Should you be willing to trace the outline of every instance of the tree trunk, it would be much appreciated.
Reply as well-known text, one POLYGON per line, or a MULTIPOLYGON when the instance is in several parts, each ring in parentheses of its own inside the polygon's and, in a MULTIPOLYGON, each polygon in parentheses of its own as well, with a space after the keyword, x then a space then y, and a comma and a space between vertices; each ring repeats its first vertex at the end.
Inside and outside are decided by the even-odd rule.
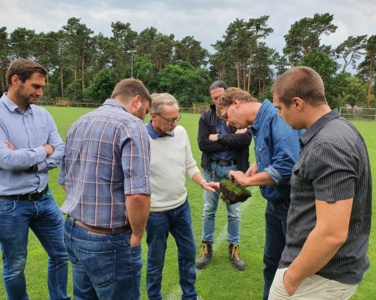
POLYGON ((225 72, 224 67, 222 67, 222 71, 220 73, 220 79, 223 80, 224 80, 224 76, 225 72))
POLYGON ((243 72, 243 78, 242 76, 243 80, 243 88, 241 89, 246 90, 246 82, 247 78, 246 69, 245 65, 246 67, 246 63, 244 60, 242 64, 243 68, 242 70, 243 70, 242 74, 243 72))
POLYGON ((370 106, 370 99, 372 86, 373 70, 373 61, 374 63, 373 55, 370 55, 371 59, 370 60, 369 77, 368 87, 367 96, 367 108, 371 107, 370 106))
POLYGON ((239 89, 240 87, 240 72, 239 68, 240 64, 241 63, 237 62, 236 65, 237 80, 237 85, 239 89))
POLYGON ((0 77, 1 91, 4 92, 5 90, 5 77, 3 73, 4 72, 0 72, 0 77))
POLYGON ((85 84, 84 80, 84 76, 85 70, 84 72, 85 58, 84 52, 83 50, 82 55, 81 67, 82 69, 82 94, 84 91, 85 84))
POLYGON ((251 74, 252 60, 253 54, 253 50, 251 47, 250 52, 249 64, 248 77, 248 85, 247 90, 249 94, 250 92, 251 76, 251 74))
POLYGON ((262 94, 261 93, 262 86, 261 83, 261 79, 260 68, 258 68, 258 95, 262 94))
POLYGON ((64 76, 63 72, 63 68, 61 64, 60 69, 60 75, 61 81, 60 79, 61 83, 61 97, 64 97, 64 81, 63 74, 64 76))

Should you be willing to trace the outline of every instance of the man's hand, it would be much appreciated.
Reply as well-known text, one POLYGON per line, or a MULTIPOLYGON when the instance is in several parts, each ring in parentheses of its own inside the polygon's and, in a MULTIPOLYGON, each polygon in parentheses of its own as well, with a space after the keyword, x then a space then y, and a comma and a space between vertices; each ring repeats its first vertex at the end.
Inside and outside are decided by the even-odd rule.
POLYGON ((5 143, 9 150, 10 149, 11 151, 15 151, 16 150, 12 144, 8 141, 5 141, 5 143))
POLYGON ((132 233, 130 239, 130 247, 135 247, 141 244, 142 240, 143 234, 140 236, 135 235, 132 231, 132 233))
POLYGON ((251 176, 255 176, 253 175, 257 174, 258 170, 256 162, 253 162, 246 172, 245 175, 249 177, 251 176))
POLYGON ((48 156, 49 156, 53 154, 54 152, 54 147, 52 145, 48 144, 47 144, 42 147, 45 149, 47 157, 48 156))
POLYGON ((243 128, 241 129, 237 129, 235 133, 236 134, 241 134, 247 132, 248 128, 243 128))
POLYGON ((246 180, 247 176, 241 171, 237 171, 231 170, 229 173, 229 179, 233 182, 242 185, 242 186, 246 186, 247 185, 247 181, 246 180))
POLYGON ((293 281, 289 276, 288 269, 287 269, 285 273, 283 278, 283 282, 285 289, 288 294, 288 295, 292 296, 296 291, 300 283, 300 282, 293 281))
POLYGON ((219 189, 219 182, 205 182, 201 185, 202 187, 202 188, 208 191, 213 192, 214 192, 219 189))
POLYGON ((218 140, 218 134, 210 134, 209 136, 209 140, 214 141, 212 142, 217 142, 218 140))

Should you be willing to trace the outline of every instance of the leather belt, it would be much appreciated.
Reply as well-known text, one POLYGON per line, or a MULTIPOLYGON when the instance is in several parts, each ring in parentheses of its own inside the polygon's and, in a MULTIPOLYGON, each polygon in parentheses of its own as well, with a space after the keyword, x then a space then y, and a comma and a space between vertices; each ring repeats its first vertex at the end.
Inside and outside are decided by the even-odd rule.
POLYGON ((237 165, 237 160, 228 160, 230 161, 224 160, 217 160, 213 162, 217 164, 218 164, 223 167, 231 166, 236 165, 237 165))
POLYGON ((47 185, 43 191, 38 193, 32 193, 21 195, 0 195, 0 200, 14 200, 31 201, 36 201, 40 200, 43 196, 48 190, 49 189, 48 184, 47 185))
POLYGON ((287 203, 288 205, 291 201, 291 199, 289 198, 280 198, 276 199, 272 201, 270 201, 274 204, 287 203))
POLYGON ((130 224, 129 223, 125 226, 114 228, 113 229, 109 228, 103 228, 91 226, 81 222, 81 221, 78 220, 71 217, 72 216, 67 216, 73 223, 82 228, 94 233, 101 234, 117 234, 124 233, 130 230, 131 230, 130 224))

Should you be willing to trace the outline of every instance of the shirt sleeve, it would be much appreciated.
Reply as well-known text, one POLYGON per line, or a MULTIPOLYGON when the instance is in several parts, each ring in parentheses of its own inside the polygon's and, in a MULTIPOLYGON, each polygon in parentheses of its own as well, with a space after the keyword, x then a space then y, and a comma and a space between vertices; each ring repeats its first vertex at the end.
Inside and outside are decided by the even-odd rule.
POLYGON ((48 112, 49 134, 48 139, 46 144, 51 144, 54 148, 54 153, 51 155, 46 157, 46 159, 42 161, 37 164, 38 168, 38 171, 47 170, 51 170, 51 169, 59 167, 62 158, 65 152, 65 146, 61 138, 56 125, 51 115, 48 112))
POLYGON ((354 162, 356 161, 348 150, 342 146, 329 142, 317 144, 311 152, 307 164, 310 169, 305 171, 309 181, 312 181, 316 200, 324 200, 330 203, 334 203, 338 200, 348 199, 354 197, 355 185, 357 178, 356 166, 354 162))
POLYGON ((271 158, 271 164, 265 168, 265 170, 277 185, 284 183, 289 183, 292 170, 299 156, 300 148, 298 132, 294 130, 284 122, 282 118, 276 115, 272 120, 271 134, 269 144, 272 151, 270 152, 271 158))
POLYGON ((129 122, 121 129, 122 133, 121 143, 122 163, 124 178, 124 191, 125 195, 131 195, 140 194, 151 195, 150 166, 150 145, 146 127, 141 121, 133 121, 129 122))

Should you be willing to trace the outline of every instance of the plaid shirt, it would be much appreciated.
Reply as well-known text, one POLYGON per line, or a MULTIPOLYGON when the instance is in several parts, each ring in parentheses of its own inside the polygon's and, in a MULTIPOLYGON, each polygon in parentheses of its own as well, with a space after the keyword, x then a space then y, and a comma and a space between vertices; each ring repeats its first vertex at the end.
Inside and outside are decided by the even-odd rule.
POLYGON ((106 228, 114 228, 124 226, 127 220, 125 203, 126 195, 151 194, 150 171, 150 148, 147 131, 142 121, 129 113, 121 104, 114 100, 109 99, 99 108, 83 116, 71 126, 67 134, 66 143, 66 154, 63 158, 58 180, 60 184, 65 184, 67 193, 65 201, 61 208, 62 212, 88 225, 106 228))

